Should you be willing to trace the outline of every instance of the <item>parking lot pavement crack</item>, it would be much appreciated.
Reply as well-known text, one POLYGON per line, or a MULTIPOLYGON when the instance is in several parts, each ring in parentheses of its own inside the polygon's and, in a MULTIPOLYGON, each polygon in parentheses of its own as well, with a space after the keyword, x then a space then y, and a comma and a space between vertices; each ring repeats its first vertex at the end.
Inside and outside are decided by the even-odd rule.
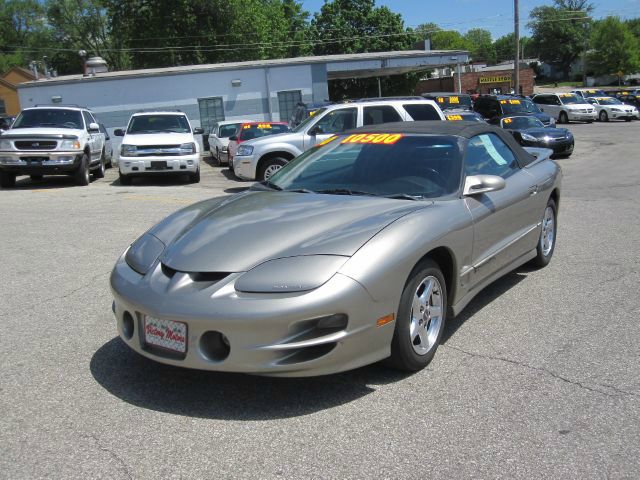
POLYGON ((103 445, 96 435, 92 433, 88 433, 87 436, 91 438, 98 449, 103 452, 107 454, 118 463, 121 467, 125 474, 127 479, 134 479, 130 471, 130 468, 118 454, 109 448, 103 445))
POLYGON ((591 387, 579 381, 569 379, 543 367, 534 366, 508 358, 471 352, 460 348, 449 345, 443 345, 443 347, 455 350, 469 356, 479 358, 507 363, 538 372, 548 375, 563 382, 579 387, 579 388, 610 397, 615 398, 622 396, 640 396, 636 393, 627 391, 608 385, 598 385, 604 388, 608 388, 618 393, 614 394, 591 387))

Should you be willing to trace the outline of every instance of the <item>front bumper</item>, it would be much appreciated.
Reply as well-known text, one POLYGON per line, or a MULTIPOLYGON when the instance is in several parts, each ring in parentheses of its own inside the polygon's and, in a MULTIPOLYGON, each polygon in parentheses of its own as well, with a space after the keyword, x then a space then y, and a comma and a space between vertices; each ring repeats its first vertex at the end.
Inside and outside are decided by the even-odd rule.
POLYGON ((248 156, 237 156, 237 155, 232 158, 233 163, 233 167, 235 175, 242 179, 249 180, 256 180, 256 175, 257 159, 254 155, 248 156))
POLYGON ((541 140, 535 142, 531 141, 523 141, 523 146, 541 148, 547 148, 553 150, 554 155, 561 155, 565 154, 568 155, 572 153, 574 149, 574 139, 572 138, 570 139, 561 139, 557 140, 555 139, 545 140, 539 139, 541 140))
POLYGON ((377 328, 375 320, 396 310, 374 300, 359 283, 338 273, 321 287, 307 292, 268 294, 253 294, 237 292, 233 286, 241 273, 236 273, 205 287, 188 274, 179 272, 169 279, 159 262, 143 277, 126 265, 123 255, 118 261, 111 275, 111 286, 114 297, 114 311, 119 335, 126 344, 141 355, 162 363, 188 368, 276 376, 310 376, 334 373, 359 367, 388 357, 395 322, 377 328), (145 315, 160 319, 182 322, 187 325, 187 353, 179 354, 159 350, 146 342, 143 324, 145 315), (213 359, 206 338, 214 332, 219 332, 227 338, 229 350, 226 358, 213 359), (349 317, 346 324, 330 330, 314 327, 315 320, 340 313, 349 317))
POLYGON ((597 114, 595 111, 591 113, 574 112, 569 110, 568 113, 569 120, 576 121, 583 121, 588 122, 595 121, 597 118, 597 114))
POLYGON ((192 154, 194 155, 174 156, 156 156, 134 157, 128 157, 120 156, 118 163, 120 171, 123 175, 128 175, 132 174, 139 175, 150 173, 156 174, 161 173, 194 173, 198 170, 200 163, 200 154, 192 154))
POLYGON ((69 174, 77 170, 83 155, 83 153, 76 150, 70 151, 61 151, 51 152, 34 150, 36 151, 0 151, 0 170, 18 175, 23 175, 40 174, 44 175, 69 174))
POLYGON ((609 111, 611 112, 607 112, 609 116, 610 119, 629 120, 636 118, 639 118, 640 114, 635 114, 635 115, 631 112, 621 112, 609 111))

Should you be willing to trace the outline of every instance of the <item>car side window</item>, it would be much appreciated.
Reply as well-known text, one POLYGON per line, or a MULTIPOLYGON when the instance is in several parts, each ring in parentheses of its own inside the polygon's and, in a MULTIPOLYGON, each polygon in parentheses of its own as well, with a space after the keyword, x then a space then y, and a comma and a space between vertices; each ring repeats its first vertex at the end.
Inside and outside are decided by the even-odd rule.
POLYGON ((344 109, 339 109, 331 111, 328 113, 316 123, 314 128, 321 134, 334 134, 343 132, 355 128, 357 125, 357 108, 348 108, 344 109))
POLYGON ((467 146, 465 161, 465 171, 466 175, 497 175, 506 178, 520 169, 515 156, 508 146, 495 134, 491 133, 478 135, 471 138, 467 146))
POLYGON ((93 123, 93 121, 88 113, 89 112, 83 111, 82 113, 84 120, 86 129, 90 129, 89 128, 90 123, 93 123))
POLYGON ((368 106, 363 108, 363 125, 371 125, 392 122, 397 122, 402 121, 401 117, 396 110, 396 109, 389 105, 381 105, 377 106, 368 106))
POLYGON ((441 120, 441 117, 433 106, 428 104, 404 104, 403 107, 405 110, 411 117, 414 121, 435 120, 441 120))

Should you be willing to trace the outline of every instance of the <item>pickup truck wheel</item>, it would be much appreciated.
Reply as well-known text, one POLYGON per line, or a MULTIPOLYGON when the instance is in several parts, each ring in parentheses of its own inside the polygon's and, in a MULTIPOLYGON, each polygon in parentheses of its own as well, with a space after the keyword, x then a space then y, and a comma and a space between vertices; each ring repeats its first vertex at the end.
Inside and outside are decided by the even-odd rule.
POLYGON ((132 184, 132 180, 131 176, 127 175, 124 175, 120 170, 119 173, 119 180, 121 185, 126 186, 130 185, 132 184))
POLYGON ((90 181, 89 158, 85 152, 82 157, 80 164, 74 175, 77 185, 81 186, 85 186, 89 185, 90 181))
POLYGON ((261 166, 257 181, 263 181, 268 179, 275 173, 285 165, 287 164, 287 160, 283 158, 276 157, 269 159, 261 166))
POLYGON ((15 174, 7 172, 1 171, 0 172, 0 187, 5 188, 12 188, 15 186, 16 176, 15 174))
POLYGON ((38 181, 42 180, 43 179, 43 175, 41 174, 31 174, 30 176, 31 180, 38 181))
POLYGON ((99 167, 93 171, 93 174, 95 178, 104 178, 105 174, 105 169, 104 150, 100 160, 99 167))

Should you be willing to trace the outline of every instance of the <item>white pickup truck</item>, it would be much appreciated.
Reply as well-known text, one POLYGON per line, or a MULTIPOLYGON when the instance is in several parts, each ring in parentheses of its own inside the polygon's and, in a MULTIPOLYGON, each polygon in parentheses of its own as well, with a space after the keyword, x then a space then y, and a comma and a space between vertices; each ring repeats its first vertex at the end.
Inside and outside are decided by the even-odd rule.
POLYGON ((17 118, 10 129, 4 132, 0 137, 0 187, 9 189, 15 185, 16 177, 20 175, 29 175, 34 180, 39 180, 45 175, 69 175, 74 177, 78 185, 89 185, 91 172, 97 178, 104 178, 105 166, 105 136, 100 130, 99 125, 91 111, 83 107, 46 105, 24 109, 17 118))

